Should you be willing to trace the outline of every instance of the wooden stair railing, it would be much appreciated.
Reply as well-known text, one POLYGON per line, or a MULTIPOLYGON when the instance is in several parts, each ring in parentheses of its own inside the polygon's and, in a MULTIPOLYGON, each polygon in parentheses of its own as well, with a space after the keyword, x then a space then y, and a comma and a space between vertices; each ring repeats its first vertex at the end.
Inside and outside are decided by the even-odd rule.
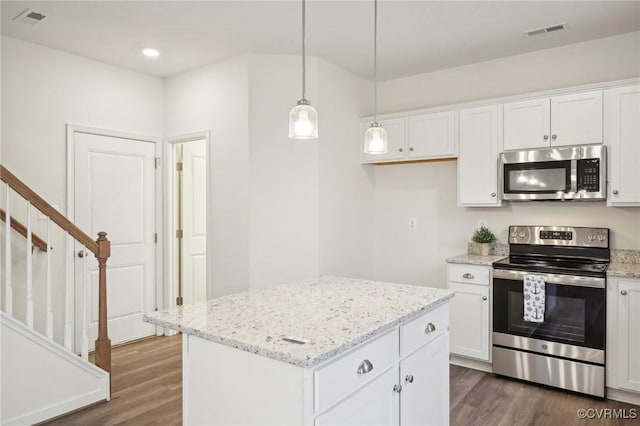
MULTIPOLYGON (((97 240, 93 239, 65 217, 2 165, 0 165, 0 179, 37 209, 41 212, 94 254, 98 261, 99 271, 98 336, 95 342, 95 364, 107 372, 111 373, 111 342, 108 336, 107 327, 107 313, 106 266, 107 260, 110 256, 110 242, 106 236, 106 232, 99 232, 97 240)), ((15 219, 9 217, 12 226, 15 219)), ((36 239, 32 236, 32 241, 35 245, 36 239)), ((47 244, 42 241, 45 251, 47 244)), ((7 213, 2 211, 3 219, 7 213)))
MULTIPOLYGON (((11 217, 10 224, 11 228, 12 228, 21 235, 26 238, 28 233, 26 226, 17 220, 13 217, 11 217)), ((48 250, 46 242, 41 238, 35 234, 32 234, 32 242, 33 246, 37 247, 40 251, 45 252, 48 250)), ((0 209, 0 221, 5 222, 6 218, 6 212, 2 209, 0 209)))

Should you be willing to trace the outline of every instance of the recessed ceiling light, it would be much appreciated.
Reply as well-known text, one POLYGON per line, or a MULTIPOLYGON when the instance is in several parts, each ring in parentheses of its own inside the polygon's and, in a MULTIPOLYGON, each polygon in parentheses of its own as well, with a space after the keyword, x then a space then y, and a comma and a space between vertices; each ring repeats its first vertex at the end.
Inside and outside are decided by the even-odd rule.
POLYGON ((143 55, 147 56, 148 57, 158 57, 160 53, 157 49, 146 47, 148 48, 143 48, 142 51, 143 55))

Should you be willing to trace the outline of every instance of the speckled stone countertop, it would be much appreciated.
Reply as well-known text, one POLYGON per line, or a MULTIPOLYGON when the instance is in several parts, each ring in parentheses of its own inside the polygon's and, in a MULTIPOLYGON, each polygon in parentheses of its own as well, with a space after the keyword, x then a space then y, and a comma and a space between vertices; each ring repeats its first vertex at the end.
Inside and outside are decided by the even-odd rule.
POLYGON ((444 260, 448 263, 466 264, 477 265, 492 266, 493 262, 494 262, 503 258, 507 256, 503 255, 495 255, 483 256, 471 254, 464 254, 459 256, 451 257, 444 260))
POLYGON ((611 262, 607 270, 607 276, 616 277, 636 278, 640 278, 640 263, 629 263, 611 262))
POLYGON ((444 303, 454 295, 450 290, 417 286, 337 277, 324 276, 320 278, 282 285, 266 289, 229 295, 193 305, 187 305, 144 315, 144 321, 302 367, 312 367, 393 327, 444 303), (292 343, 282 340, 283 336, 307 340, 306 344, 292 343))

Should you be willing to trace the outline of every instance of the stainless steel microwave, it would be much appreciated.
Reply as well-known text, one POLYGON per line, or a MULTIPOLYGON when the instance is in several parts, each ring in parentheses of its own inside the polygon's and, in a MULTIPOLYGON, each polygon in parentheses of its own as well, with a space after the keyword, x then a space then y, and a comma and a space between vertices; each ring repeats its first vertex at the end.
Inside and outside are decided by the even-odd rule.
POLYGON ((500 187, 500 193, 503 200, 525 201, 530 200, 574 200, 597 201, 606 199, 606 147, 602 145, 585 145, 521 151, 509 151, 501 153, 499 165, 500 187))

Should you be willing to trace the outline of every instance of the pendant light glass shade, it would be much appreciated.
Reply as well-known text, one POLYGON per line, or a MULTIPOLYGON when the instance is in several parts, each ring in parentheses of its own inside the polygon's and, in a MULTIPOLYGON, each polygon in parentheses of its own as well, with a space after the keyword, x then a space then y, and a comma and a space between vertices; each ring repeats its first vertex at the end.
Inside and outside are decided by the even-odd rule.
POLYGON ((388 152, 388 147, 387 132, 377 120, 377 0, 374 0, 374 50, 373 54, 374 76, 374 120, 370 127, 367 130, 365 134, 364 153, 367 154, 384 154, 388 152))
POLYGON ((305 99, 300 99, 297 104, 289 113, 289 138, 302 139, 312 139, 318 137, 318 114, 314 107, 305 99))
POLYGON ((367 130, 365 134, 365 139, 364 150, 365 154, 382 154, 387 153, 388 149, 387 137, 387 133, 385 129, 377 122, 373 122, 367 130))
POLYGON ((306 64, 305 60, 306 28, 305 24, 306 12, 306 1, 302 0, 302 98, 298 100, 296 106, 289 112, 289 138, 300 139, 313 139, 318 138, 318 114, 315 109, 305 97, 306 89, 306 64))

